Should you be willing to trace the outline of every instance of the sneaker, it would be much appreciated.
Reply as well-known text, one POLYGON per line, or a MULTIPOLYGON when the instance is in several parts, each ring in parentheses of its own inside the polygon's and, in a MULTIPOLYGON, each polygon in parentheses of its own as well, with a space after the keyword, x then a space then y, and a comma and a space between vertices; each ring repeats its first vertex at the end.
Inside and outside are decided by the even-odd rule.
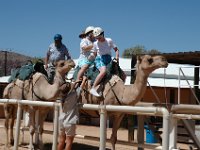
POLYGON ((97 97, 101 97, 101 95, 97 93, 96 89, 94 88, 93 87, 90 91, 90 95, 91 94, 97 97))

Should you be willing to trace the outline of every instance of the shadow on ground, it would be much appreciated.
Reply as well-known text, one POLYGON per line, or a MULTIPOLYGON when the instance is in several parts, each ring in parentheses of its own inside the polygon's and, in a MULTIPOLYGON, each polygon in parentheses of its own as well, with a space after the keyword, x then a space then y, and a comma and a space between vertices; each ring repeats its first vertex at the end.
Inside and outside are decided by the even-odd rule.
MULTIPOLYGON (((99 150, 99 147, 93 146, 82 144, 77 143, 73 143, 72 150, 99 150)), ((48 150, 52 148, 52 143, 48 143, 44 144, 44 150, 48 150)), ((111 149, 107 149, 105 150, 109 150, 111 149)))

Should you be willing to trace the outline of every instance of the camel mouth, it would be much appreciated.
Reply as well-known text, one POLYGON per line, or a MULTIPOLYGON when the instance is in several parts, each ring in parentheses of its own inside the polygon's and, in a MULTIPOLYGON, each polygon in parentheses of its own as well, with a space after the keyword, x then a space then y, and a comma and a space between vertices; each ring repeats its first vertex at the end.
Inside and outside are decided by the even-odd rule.
POLYGON ((168 62, 166 60, 163 65, 163 68, 167 68, 168 66, 168 62))
POLYGON ((69 63, 68 66, 68 67, 73 68, 75 67, 75 63, 73 61, 69 63))
POLYGON ((160 68, 167 68, 168 67, 168 63, 163 63, 165 64, 160 64, 160 68))
POLYGON ((70 64, 69 67, 74 68, 75 66, 75 64, 70 64))

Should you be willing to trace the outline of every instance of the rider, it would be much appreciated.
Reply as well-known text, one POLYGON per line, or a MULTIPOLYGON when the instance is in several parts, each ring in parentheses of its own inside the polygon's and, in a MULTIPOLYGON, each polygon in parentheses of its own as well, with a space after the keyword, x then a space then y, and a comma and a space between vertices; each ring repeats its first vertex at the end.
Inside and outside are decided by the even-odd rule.
POLYGON ((67 57, 67 59, 71 59, 71 56, 70 56, 68 48, 62 43, 62 36, 60 34, 56 34, 54 37, 54 43, 50 44, 50 45, 47 52, 45 62, 45 68, 47 71, 49 79, 49 82, 52 83, 55 75, 55 70, 53 69, 55 65, 56 62, 60 60, 65 60, 65 57, 67 57))
POLYGON ((95 27, 93 33, 94 36, 97 41, 94 42, 94 51, 97 51, 97 56, 95 60, 96 66, 99 70, 100 72, 96 78, 94 82, 93 86, 89 92, 95 96, 99 97, 102 96, 98 93, 97 93, 96 89, 98 85, 106 74, 106 67, 111 61, 111 49, 115 49, 114 50, 116 54, 115 58, 119 63, 119 51, 116 45, 114 44, 112 39, 104 37, 104 33, 103 29, 99 27, 95 27))
MULTIPOLYGON (((82 79, 83 75, 85 72, 94 61, 96 56, 96 52, 93 49, 93 43, 95 40, 94 35, 93 37, 93 33, 94 27, 92 26, 88 26, 85 30, 85 32, 86 38, 83 38, 80 43, 80 54, 79 58, 78 65, 81 69, 79 70, 76 81, 80 81, 82 79)), ((79 90, 81 90, 82 87, 81 86, 79 90)))

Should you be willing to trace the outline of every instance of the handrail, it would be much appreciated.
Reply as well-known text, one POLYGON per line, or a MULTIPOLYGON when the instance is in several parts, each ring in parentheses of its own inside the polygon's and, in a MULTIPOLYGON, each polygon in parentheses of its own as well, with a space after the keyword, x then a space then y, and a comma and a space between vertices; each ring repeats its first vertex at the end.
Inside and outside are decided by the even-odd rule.
POLYGON ((52 148, 53 150, 57 150, 57 144, 58 128, 58 119, 59 113, 60 103, 56 102, 48 102, 40 101, 24 100, 8 99, 0 99, 0 103, 2 103, 13 104, 18 105, 17 115, 16 126, 15 134, 14 145, 14 150, 18 150, 19 139, 19 135, 21 120, 22 105, 26 105, 39 106, 44 107, 42 106, 49 107, 54 107, 54 126, 53 139, 53 143, 52 148))
MULTIPOLYGON (((105 150, 105 146, 106 146, 105 142, 106 134, 106 121, 107 111, 113 111, 129 113, 142 113, 142 115, 146 114, 154 116, 156 115, 160 116, 161 114, 163 117, 163 134, 162 149, 164 150, 168 150, 169 146, 169 117, 170 115, 167 109, 163 107, 144 107, 146 108, 139 106, 124 106, 104 105, 84 104, 78 106, 82 109, 91 110, 100 110, 100 148, 101 150, 105 150)), ((53 144, 52 149, 55 150, 57 149, 56 144, 57 144, 58 126, 58 115, 60 104, 56 102, 47 102, 37 101, 25 100, 5 99, 0 99, 0 103, 4 103, 17 104, 18 106, 18 111, 16 128, 15 141, 15 146, 14 150, 18 150, 18 143, 17 137, 19 140, 19 133, 21 114, 21 105, 46 106, 52 107, 54 106, 56 108, 53 110, 58 112, 55 112, 54 125, 53 144)))
MULTIPOLYGON (((193 95, 198 103, 199 105, 200 103, 200 102, 196 95, 192 89, 192 87, 186 77, 182 69, 182 67, 180 67, 179 70, 179 84, 178 88, 179 86, 178 91, 178 104, 180 104, 180 90, 181 86, 180 79, 180 74, 181 72, 186 81, 193 95)), ((198 66, 194 67, 197 68, 197 67, 198 66)), ((197 85, 196 84, 196 86, 197 86, 197 85)))

